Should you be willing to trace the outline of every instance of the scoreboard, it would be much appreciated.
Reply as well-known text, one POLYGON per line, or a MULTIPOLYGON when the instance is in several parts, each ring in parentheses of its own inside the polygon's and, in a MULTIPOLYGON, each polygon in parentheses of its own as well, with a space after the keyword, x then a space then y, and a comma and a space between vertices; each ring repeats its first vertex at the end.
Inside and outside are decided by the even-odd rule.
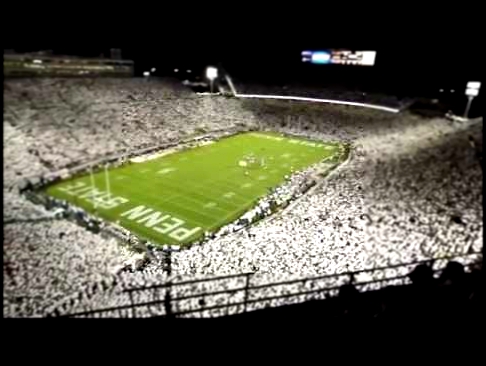
POLYGON ((376 51, 361 51, 339 50, 334 50, 312 51, 307 50, 301 53, 302 58, 302 62, 316 64, 332 64, 349 65, 372 66, 375 64, 376 55, 376 51))

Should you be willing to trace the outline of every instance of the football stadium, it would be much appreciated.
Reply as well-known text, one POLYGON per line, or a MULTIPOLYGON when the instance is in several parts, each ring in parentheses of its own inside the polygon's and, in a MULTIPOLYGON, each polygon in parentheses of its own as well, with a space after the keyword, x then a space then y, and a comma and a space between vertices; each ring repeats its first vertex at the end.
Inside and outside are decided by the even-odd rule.
MULTIPOLYGON (((435 286, 442 292, 466 282, 475 284, 482 270, 482 119, 475 99, 464 116, 449 110, 439 97, 397 95, 329 85, 322 87, 247 81, 229 66, 173 67, 164 73, 155 65, 138 74, 132 61, 32 53, 4 54, 4 317, 226 317, 246 315, 293 305, 372 294, 383 303, 381 290, 392 287, 435 286)), ((313 62, 323 69, 336 62, 335 76, 347 68, 370 69, 379 55, 370 51, 303 51, 302 68, 313 62)), ((469 286, 463 301, 476 304, 477 286, 469 286)), ((464 90, 480 94, 480 81, 461 86, 464 90)), ((369 316, 388 312, 385 304, 369 316)))

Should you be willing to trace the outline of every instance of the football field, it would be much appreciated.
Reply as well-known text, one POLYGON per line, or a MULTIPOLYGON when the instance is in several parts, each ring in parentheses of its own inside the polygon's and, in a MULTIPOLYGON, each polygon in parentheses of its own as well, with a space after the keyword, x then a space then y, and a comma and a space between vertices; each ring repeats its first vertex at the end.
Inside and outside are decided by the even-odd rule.
POLYGON ((103 219, 117 223, 141 238, 146 239, 156 244, 170 244, 183 245, 198 239, 207 231, 212 232, 239 217, 255 205, 260 198, 268 194, 270 189, 284 183, 285 176, 326 159, 331 163, 337 163, 342 147, 339 143, 318 142, 271 133, 250 132, 232 136, 201 146, 154 157, 146 160, 141 159, 121 167, 109 169, 108 187, 104 171, 63 181, 47 188, 48 195, 68 201, 103 219))

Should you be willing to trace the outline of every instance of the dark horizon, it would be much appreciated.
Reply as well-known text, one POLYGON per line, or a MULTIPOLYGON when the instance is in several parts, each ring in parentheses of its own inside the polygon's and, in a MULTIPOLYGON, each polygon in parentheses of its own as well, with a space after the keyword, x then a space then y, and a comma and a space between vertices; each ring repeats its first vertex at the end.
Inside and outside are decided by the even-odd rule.
MULTIPOLYGON (((456 58, 450 56, 451 48, 415 47, 393 48, 366 46, 356 47, 329 44, 307 45, 281 47, 277 45, 269 46, 252 46, 202 50, 197 48, 186 47, 182 48, 147 48, 121 47, 122 58, 133 60, 138 68, 155 67, 168 70, 179 65, 187 66, 194 65, 194 67, 220 63, 232 68, 247 69, 252 73, 257 74, 267 73, 271 70, 276 73, 305 68, 300 61, 300 52, 307 49, 315 50, 336 49, 365 50, 377 50, 377 56, 375 66, 369 67, 354 66, 349 69, 376 70, 409 74, 409 72, 430 73, 452 77, 480 78, 481 55, 479 50, 463 54, 458 54, 456 58)), ((21 53, 45 50, 51 50, 54 55, 68 55, 93 58, 100 57, 110 58, 110 47, 86 48, 41 48, 26 48, 13 48, 15 52, 21 53)), ((306 68, 313 68, 317 71, 346 66, 322 65, 313 65, 306 68)))
MULTIPOLYGON (((298 82, 303 83, 324 83, 328 85, 341 84, 349 88, 359 84, 389 92, 412 93, 419 91, 435 89, 452 85, 456 88, 462 88, 468 80, 482 81, 481 53, 476 37, 465 37, 456 29, 440 29, 440 31, 415 32, 394 34, 393 43, 377 32, 374 36, 368 33, 352 36, 348 34, 306 37, 291 37, 284 35, 272 36, 267 34, 236 37, 231 44, 195 38, 191 40, 172 39, 171 41, 120 47, 122 58, 133 60, 135 64, 135 75, 138 76, 154 67, 157 69, 156 76, 166 76, 173 75, 173 68, 191 68, 199 72, 209 65, 218 65, 224 67, 229 74, 235 77, 255 82, 285 84, 298 82), (376 64, 372 67, 360 66, 326 65, 306 65, 301 62, 301 51, 308 49, 332 49, 377 50, 376 64)), ((110 57, 110 47, 78 46, 51 48, 53 54, 89 57, 110 57)), ((43 48, 20 48, 15 50, 20 52, 35 51, 43 48)))

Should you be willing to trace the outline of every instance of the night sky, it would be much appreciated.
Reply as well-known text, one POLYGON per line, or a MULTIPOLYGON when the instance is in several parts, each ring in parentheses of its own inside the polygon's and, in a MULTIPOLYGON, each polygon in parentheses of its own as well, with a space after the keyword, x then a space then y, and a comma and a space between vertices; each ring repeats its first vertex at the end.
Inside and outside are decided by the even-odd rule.
MULTIPOLYGON (((18 47, 28 43, 35 34, 38 45, 13 49, 21 51, 52 49, 54 53, 94 57, 104 56, 109 58, 111 45, 121 48, 123 58, 135 60, 137 76, 149 68, 156 67, 160 75, 170 74, 174 67, 202 68, 209 64, 222 65, 233 75, 264 81, 269 79, 283 83, 288 81, 329 80, 347 82, 360 79, 377 85, 389 84, 399 88, 413 88, 419 85, 436 87, 441 84, 462 83, 468 80, 482 80, 482 46, 480 20, 473 17, 479 10, 457 4, 449 9, 437 8, 425 9, 409 3, 395 3, 379 11, 366 9, 350 12, 328 8, 299 10, 295 3, 283 16, 279 12, 260 14, 260 9, 250 8, 251 12, 239 19, 235 16, 244 8, 231 9, 233 14, 212 15, 208 23, 202 14, 188 17, 186 13, 163 12, 166 16, 155 22, 140 18, 141 25, 126 26, 123 20, 114 18, 116 26, 111 29, 108 22, 104 34, 121 33, 121 40, 106 40, 88 27, 79 30, 68 43, 55 40, 51 36, 42 38, 37 31, 20 41, 13 40, 10 46, 8 33, 3 47, 18 47), (371 68, 321 65, 313 68, 304 68, 300 61, 300 52, 305 49, 323 49, 338 48, 357 50, 377 50, 376 65, 371 68), (53 44, 69 45, 60 47, 53 44)), ((71 36, 74 30, 66 30, 71 36)))

